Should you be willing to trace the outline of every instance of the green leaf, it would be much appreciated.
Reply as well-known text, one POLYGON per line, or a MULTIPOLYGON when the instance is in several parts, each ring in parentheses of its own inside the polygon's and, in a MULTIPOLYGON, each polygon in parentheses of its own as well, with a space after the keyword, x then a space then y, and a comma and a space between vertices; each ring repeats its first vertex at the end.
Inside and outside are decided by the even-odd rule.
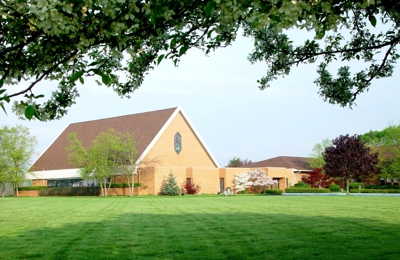
POLYGON ((106 85, 110 85, 111 81, 111 78, 107 75, 104 74, 102 77, 102 82, 106 85))
POLYGON ((370 15, 369 18, 369 20, 372 26, 375 27, 377 23, 377 20, 375 16, 374 15, 370 15))
POLYGON ((5 109, 4 105, 1 101, 0 104, 0 105, 6 115, 7 115, 7 113, 5 109))
POLYGON ((160 63, 164 57, 166 55, 163 54, 159 56, 157 62, 157 64, 161 64, 160 63))
POLYGON ((176 43, 176 37, 172 38, 172 39, 170 43, 170 48, 173 49, 175 47, 176 43))
POLYGON ((98 69, 92 71, 94 72, 94 73, 102 77, 106 74, 102 73, 104 72, 98 69))
POLYGON ((0 79, 0 88, 3 86, 4 82, 4 80, 2 79, 0 79))
POLYGON ((83 77, 80 77, 79 80, 81 84, 84 84, 84 80, 83 77))
POLYGON ((210 0, 210 2, 209 0, 205 7, 205 12, 206 16, 211 16, 212 13, 215 8, 216 3, 215 2, 214 0, 210 0))
POLYGON ((84 72, 83 71, 79 71, 77 72, 76 72, 70 76, 69 80, 73 82, 75 81, 82 76, 84 72))
POLYGON ((161 6, 158 4, 156 4, 152 10, 152 14, 151 18, 153 26, 155 27, 156 25, 156 21, 158 16, 161 14, 162 10, 161 6))
POLYGON ((186 52, 188 49, 188 45, 184 45, 180 48, 179 52, 179 56, 181 56, 186 53, 186 52))
POLYGON ((281 22, 281 20, 278 16, 271 14, 269 16, 270 19, 276 22, 281 22))
POLYGON ((45 95, 41 94, 33 97, 36 99, 37 99, 45 97, 45 95))
POLYGON ((6 89, 0 89, 0 95, 6 91, 6 89))
POLYGON ((357 60, 360 60, 360 55, 357 54, 356 56, 357 60))
POLYGON ((25 116, 28 120, 31 120, 35 113, 35 108, 32 106, 30 105, 26 107, 24 112, 25 116))

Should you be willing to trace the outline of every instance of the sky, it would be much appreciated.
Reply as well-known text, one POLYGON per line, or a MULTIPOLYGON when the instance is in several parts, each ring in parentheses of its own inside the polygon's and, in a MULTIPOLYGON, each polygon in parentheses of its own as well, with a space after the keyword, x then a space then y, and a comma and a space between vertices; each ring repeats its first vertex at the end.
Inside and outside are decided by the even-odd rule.
MULTIPOLYGON (((192 49, 183 57, 178 67, 174 67, 171 61, 165 60, 145 77, 144 85, 128 98, 121 99, 110 89, 100 86, 90 79, 85 79, 85 85, 79 85, 80 96, 64 118, 49 122, 27 121, 19 120, 11 111, 11 106, 7 106, 7 115, 0 111, 0 125, 14 126, 18 124, 29 127, 32 135, 36 136, 38 143, 34 159, 41 155, 47 148, 69 124, 79 122, 157 110, 181 106, 203 140, 221 166, 226 166, 233 157, 246 158, 254 162, 280 156, 295 156, 306 157, 311 153, 314 145, 326 138, 333 139, 341 135, 362 134, 371 130, 382 130, 391 123, 399 124, 400 120, 400 76, 398 65, 392 78, 374 80, 369 91, 360 95, 356 101, 357 105, 350 109, 324 102, 318 94, 318 88, 313 82, 317 77, 316 68, 321 59, 314 64, 294 67, 289 75, 273 82, 271 87, 263 91, 259 90, 257 82, 268 71, 265 63, 250 64, 246 58, 253 48, 253 40, 239 36, 232 46, 217 50, 206 57, 200 50, 192 49)), ((54 82, 45 82, 37 89, 48 96, 57 84, 54 82)), ((302 33, 290 32, 294 38, 300 40, 306 36, 302 33)), ((331 65, 332 73, 340 63, 331 65)), ((356 68, 363 64, 351 64, 356 68)))

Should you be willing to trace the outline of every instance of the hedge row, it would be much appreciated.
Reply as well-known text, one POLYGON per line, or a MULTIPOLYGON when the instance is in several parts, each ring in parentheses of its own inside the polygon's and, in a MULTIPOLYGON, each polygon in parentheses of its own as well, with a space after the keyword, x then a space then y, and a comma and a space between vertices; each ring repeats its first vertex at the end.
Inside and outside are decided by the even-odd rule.
MULTIPOLYGON (((112 183, 110 187, 113 188, 120 188, 129 187, 128 183, 112 183)), ((139 183, 134 183, 134 187, 141 187, 141 184, 139 183)))
POLYGON ((99 196, 100 192, 100 187, 64 187, 60 188, 50 188, 40 189, 39 192, 39 196, 99 196))
POLYGON ((18 187, 18 190, 21 191, 36 190, 44 189, 47 187, 45 186, 27 186, 23 187, 18 187))
POLYGON ((400 189, 400 186, 398 185, 369 185, 365 186, 365 189, 400 189))
MULTIPOLYGON (((360 193, 400 193, 400 189, 362 189, 361 188, 360 193)), ((350 190, 351 193, 358 193, 358 190, 350 190)))
POLYGON ((286 193, 329 193, 331 192, 330 189, 322 188, 288 188, 284 191, 286 191, 286 193))
POLYGON ((262 194, 273 195, 282 195, 283 191, 284 190, 276 189, 264 189, 262 192, 262 194))
POLYGON ((364 183, 358 182, 353 182, 355 183, 350 183, 349 186, 350 191, 352 189, 357 189, 358 191, 360 185, 362 190, 363 188, 364 190, 364 183))

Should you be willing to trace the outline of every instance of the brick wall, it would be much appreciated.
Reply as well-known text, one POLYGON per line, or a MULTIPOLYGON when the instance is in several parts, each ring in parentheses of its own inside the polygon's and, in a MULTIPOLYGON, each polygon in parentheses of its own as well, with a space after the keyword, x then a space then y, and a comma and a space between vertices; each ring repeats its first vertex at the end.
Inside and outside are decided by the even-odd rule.
POLYGON ((166 166, 175 167, 206 167, 215 168, 217 167, 202 145, 200 141, 184 118, 181 113, 178 113, 169 126, 164 132, 143 160, 145 162, 139 167, 145 166, 162 167, 166 166), (181 136, 182 145, 181 152, 177 154, 174 149, 174 136, 178 131, 181 136))

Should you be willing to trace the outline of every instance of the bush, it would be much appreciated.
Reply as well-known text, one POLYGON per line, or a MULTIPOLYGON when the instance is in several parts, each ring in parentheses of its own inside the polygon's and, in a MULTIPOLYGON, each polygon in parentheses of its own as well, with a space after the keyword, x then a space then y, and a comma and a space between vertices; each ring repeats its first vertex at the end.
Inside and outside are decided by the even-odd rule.
POLYGON ((45 186, 27 186, 23 187, 18 187, 19 192, 20 191, 35 190, 45 189, 47 187, 45 186))
POLYGON ((249 194, 249 192, 246 188, 245 190, 241 191, 241 194, 249 194))
POLYGON ((368 185, 363 188, 365 189, 400 189, 400 186, 398 185, 368 185))
POLYGON ((330 191, 329 189, 323 188, 288 188, 284 191, 287 193, 329 193, 330 191))
POLYGON ((328 187, 330 191, 335 192, 339 192, 340 190, 340 186, 335 184, 330 184, 329 187, 328 187))
POLYGON ((311 188, 311 185, 302 181, 299 182, 294 185, 294 187, 299 188, 311 188))
MULTIPOLYGON (((386 193, 384 194, 389 193, 400 193, 400 189, 362 189, 361 188, 360 193, 386 193)), ((352 189, 354 190, 350 190, 351 193, 358 193, 358 190, 352 189)))
POLYGON ((183 188, 186 192, 186 194, 196 194, 200 191, 201 187, 199 185, 189 182, 184 182, 183 187, 183 188))
POLYGON ((357 189, 358 191, 360 185, 362 190, 363 188, 364 190, 364 183, 358 182, 353 182, 355 183, 350 183, 349 186, 350 191, 352 189, 357 189))
MULTIPOLYGON (((112 183, 110 187, 111 188, 120 188, 129 187, 128 183, 112 183)), ((134 187, 141 187, 141 184, 139 183, 134 183, 134 187)))
POLYGON ((273 195, 282 195, 283 191, 284 190, 276 189, 264 189, 262 192, 262 194, 273 195))
POLYGON ((40 189, 39 192, 39 196, 99 196, 100 192, 100 187, 62 187, 58 188, 50 188, 40 189))
POLYGON ((323 187, 323 188, 327 187, 331 184, 333 183, 333 182, 329 176, 323 173, 323 169, 321 168, 316 168, 311 172, 309 173, 307 177, 303 179, 304 182, 311 185, 312 188, 318 188, 323 187))

